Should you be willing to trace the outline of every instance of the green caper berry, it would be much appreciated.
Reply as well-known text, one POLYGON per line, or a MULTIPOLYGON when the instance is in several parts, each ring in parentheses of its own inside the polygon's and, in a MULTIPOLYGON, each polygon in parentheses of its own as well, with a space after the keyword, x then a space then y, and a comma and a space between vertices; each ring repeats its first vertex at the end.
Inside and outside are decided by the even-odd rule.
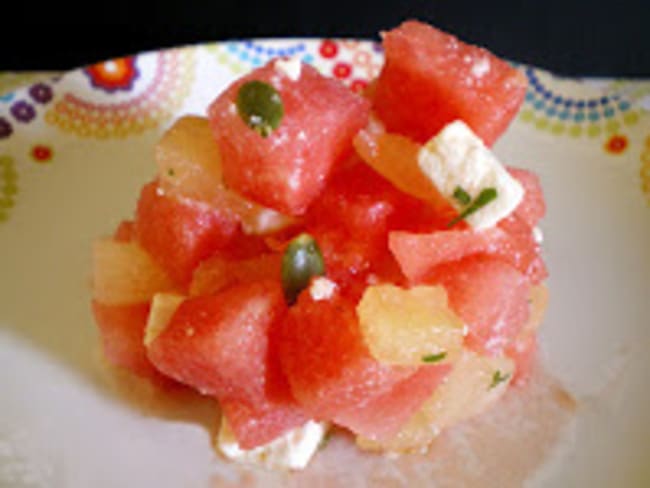
POLYGON ((325 272, 324 262, 321 251, 317 243, 313 237, 306 233, 299 235, 290 242, 283 256, 281 272, 281 276, 283 288, 286 300, 290 304, 294 304, 301 291, 308 287, 312 277, 323 275, 325 272))
POLYGON ((263 137, 268 137, 272 131, 278 128, 285 112, 279 92, 270 84, 258 80, 254 80, 244 83, 240 88, 237 95, 236 104, 238 112, 243 121, 251 128, 257 132, 263 137))

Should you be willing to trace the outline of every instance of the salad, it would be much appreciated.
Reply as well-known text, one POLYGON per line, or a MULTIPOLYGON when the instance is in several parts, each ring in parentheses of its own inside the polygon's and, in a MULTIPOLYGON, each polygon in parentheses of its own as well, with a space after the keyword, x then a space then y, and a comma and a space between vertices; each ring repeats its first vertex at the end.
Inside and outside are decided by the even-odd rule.
POLYGON ((542 235, 537 225, 546 210, 539 179, 531 172, 503 164, 490 148, 514 118, 526 92, 526 78, 515 68, 484 49, 469 45, 424 23, 409 21, 382 35, 386 62, 379 76, 360 94, 295 59, 278 58, 238 79, 214 99, 203 116, 187 115, 177 120, 155 146, 156 176, 142 188, 133 218, 122 222, 110 237, 97 239, 93 247, 93 310, 107 360, 168 390, 187 387, 218 400, 223 415, 216 445, 227 458, 288 469, 304 468, 332 429, 350 431, 360 449, 384 452, 425 451, 442 431, 487 409, 509 388, 525 382, 537 349, 536 334, 546 303, 546 269, 541 254, 542 235))

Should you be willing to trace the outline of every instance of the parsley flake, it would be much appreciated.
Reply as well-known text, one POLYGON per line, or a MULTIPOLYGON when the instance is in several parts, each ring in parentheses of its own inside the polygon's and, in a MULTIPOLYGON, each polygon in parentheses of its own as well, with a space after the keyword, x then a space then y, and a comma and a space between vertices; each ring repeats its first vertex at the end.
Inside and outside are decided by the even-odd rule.
POLYGON ((452 227, 458 223, 479 210, 497 198, 498 194, 497 190, 491 187, 483 190, 480 193, 472 203, 447 225, 447 227, 452 227))
POLYGON ((459 204, 464 205, 468 205, 471 201, 471 197, 462 187, 458 186, 457 186, 454 191, 453 196, 454 198, 459 204))
POLYGON ((504 375, 500 370, 496 370, 493 375, 492 377, 492 381, 488 389, 490 390, 494 388, 500 384, 501 383, 507 381, 510 377, 511 375, 509 373, 504 375))
POLYGON ((429 363, 433 363, 438 362, 442 360, 447 356, 447 352, 446 351, 442 351, 442 352, 435 354, 426 355, 422 357, 422 362, 429 363))

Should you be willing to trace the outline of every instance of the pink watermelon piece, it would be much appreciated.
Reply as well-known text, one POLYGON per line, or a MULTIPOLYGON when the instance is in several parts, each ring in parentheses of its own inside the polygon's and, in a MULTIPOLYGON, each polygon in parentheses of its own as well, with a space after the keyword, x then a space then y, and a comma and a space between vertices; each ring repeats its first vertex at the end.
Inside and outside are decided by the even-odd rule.
POLYGON ((539 176, 530 171, 518 168, 509 167, 508 170, 512 176, 520 182, 525 191, 524 198, 515 211, 515 215, 527 225, 531 228, 535 227, 544 216, 546 212, 546 206, 542 188, 539 176))
MULTIPOLYGON (((307 412, 315 418, 329 420, 336 419, 339 414, 345 413, 347 422, 351 424, 356 411, 364 404, 389 392, 401 381, 412 375, 417 370, 412 367, 398 367, 381 364, 373 358, 365 345, 356 315, 354 303, 336 294, 331 300, 315 301, 307 290, 300 295, 296 304, 290 310, 286 320, 280 327, 279 338, 280 360, 294 395, 307 412)), ((375 425, 379 431, 383 425, 375 425)))
POLYGON ((206 394, 225 400, 240 401, 252 407, 272 400, 269 396, 269 391, 288 389, 278 363, 269 348, 269 331, 274 322, 282 317, 286 310, 285 299, 279 282, 261 281, 236 285, 227 288, 216 294, 190 298, 182 302, 172 317, 169 324, 149 346, 148 357, 161 372, 206 394))
POLYGON ((401 428, 432 394, 448 374, 451 369, 449 365, 428 365, 420 368, 412 375, 396 384, 391 390, 349 410, 339 412, 334 418, 335 422, 350 429, 354 433, 376 441, 388 440, 398 433, 401 428))
POLYGON ((447 291, 450 305, 468 327, 467 345, 476 351, 499 355, 515 339, 528 319, 529 311, 530 280, 510 265, 500 260, 486 256, 478 255, 438 266, 428 278, 428 282, 443 285, 447 291))
POLYGON ((222 410, 239 444, 242 449, 251 449, 266 444, 283 435, 288 431, 304 425, 309 419, 299 405, 293 400, 286 402, 268 402, 259 404, 254 408, 246 403, 230 400, 225 400, 220 402, 222 410))
POLYGON ((222 155, 223 178, 227 186, 256 202, 284 213, 293 215, 302 214, 322 189, 334 165, 352 150, 352 138, 367 122, 370 102, 348 89, 337 80, 323 76, 313 67, 302 63, 300 77, 294 81, 276 69, 274 60, 238 80, 219 95, 209 108, 210 123, 222 155), (278 128, 265 138, 246 124, 237 111, 235 103, 239 89, 243 84, 253 80, 270 83, 279 93, 285 110, 278 128))
POLYGON ((156 384, 165 387, 170 386, 176 382, 159 373, 147 358, 146 351, 143 344, 144 332, 150 308, 150 303, 144 303, 125 305, 107 305, 94 300, 92 304, 92 312, 99 329, 104 355, 108 362, 115 366, 126 368, 137 375, 150 379, 156 384))
POLYGON ((503 246, 499 247, 498 252, 494 254, 514 266, 520 271, 529 277, 533 284, 538 284, 548 277, 548 273, 544 261, 541 255, 541 246, 535 240, 532 228, 529 226, 516 213, 499 222, 498 226, 506 232, 508 237, 503 246))
POLYGON ((427 141, 448 123, 461 118, 488 145, 492 145, 505 130, 517 112, 525 96, 527 81, 523 74, 485 49, 463 43, 453 36, 417 21, 408 21, 382 35, 386 61, 374 89, 373 107, 389 132, 396 132, 407 136, 419 142, 427 141))
POLYGON ((497 227, 481 231, 477 231, 470 229, 438 231, 426 234, 395 231, 389 234, 389 248, 395 257, 405 275, 412 284, 427 281, 429 275, 441 264, 462 259, 477 254, 486 254, 508 263, 530 278, 533 283, 539 283, 548 275, 541 255, 539 246, 534 240, 531 229, 520 222, 515 215, 497 227))
POLYGON ((169 275, 174 281, 181 285, 189 284, 194 270, 201 261, 220 249, 226 247, 238 229, 238 220, 226 209, 220 210, 202 203, 186 199, 180 200, 160 192, 156 182, 151 182, 143 187, 137 206, 135 225, 135 233, 140 244, 169 275))
POLYGON ((494 253, 507 243, 508 237, 506 232, 498 228, 493 228, 483 231, 475 231, 470 229, 438 231, 427 234, 423 234, 399 231, 389 233, 389 248, 399 263, 403 272, 410 282, 415 283, 423 282, 434 269, 441 264, 451 261, 455 261, 474 254, 483 253, 494 253))

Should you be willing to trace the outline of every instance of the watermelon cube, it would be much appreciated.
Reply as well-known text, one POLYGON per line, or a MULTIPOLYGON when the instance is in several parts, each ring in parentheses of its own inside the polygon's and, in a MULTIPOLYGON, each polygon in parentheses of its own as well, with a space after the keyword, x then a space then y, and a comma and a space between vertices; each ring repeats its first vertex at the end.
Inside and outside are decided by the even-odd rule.
MULTIPOLYGON (((296 304, 292 306, 285 322, 280 325, 278 343, 281 363, 295 397, 310 415, 317 420, 341 420, 353 426, 355 412, 370 401, 390 392, 396 385, 416 372, 417 368, 406 366, 394 366, 382 364, 373 358, 364 342, 355 311, 354 303, 336 293, 328 300, 315 300, 307 290, 300 295, 296 304)), ((379 432, 382 428, 383 419, 374 426, 379 432)))
POLYGON ((137 206, 135 225, 137 239, 140 244, 177 284, 185 286, 189 284, 194 270, 200 262, 228 244, 238 229, 238 219, 227 209, 218 209, 201 202, 188 199, 180 199, 167 195, 159 187, 157 182, 151 182, 143 187, 137 206))
POLYGON ((512 215, 495 227, 479 231, 471 229, 437 231, 428 234, 396 231, 389 233, 389 248, 397 260, 403 272, 411 283, 419 283, 427 281, 427 276, 435 270, 438 265, 478 254, 487 254, 511 265, 530 278, 533 283, 540 283, 546 276, 546 269, 540 254, 540 247, 535 241, 531 229, 520 221, 516 215, 512 215))
POLYGON ((531 287, 529 279, 510 265, 498 259, 483 255, 478 255, 441 265, 426 279, 430 282, 443 285, 447 291, 451 308, 455 311, 468 327, 467 346, 480 353, 499 355, 514 341, 529 318, 529 306, 528 301, 531 287))
POLYGON ((225 400, 220 402, 223 414, 226 418, 231 429, 241 449, 252 449, 270 442, 291 430, 301 426, 309 420, 303 410, 291 396, 284 401, 278 400, 262 402, 254 407, 246 403, 233 400, 225 400))
POLYGON ((357 443, 361 448, 371 450, 385 450, 403 452, 420 451, 427 448, 443 429, 480 413, 488 408, 502 396, 513 377, 514 369, 513 361, 505 357, 495 357, 479 355, 465 349, 443 382, 427 400, 415 414, 411 416, 399 432, 390 439, 373 439, 362 436, 357 436, 357 443), (498 382, 494 381, 497 373, 498 382))
POLYGON ((388 440, 395 436, 400 430, 431 396, 447 376, 451 369, 451 365, 427 365, 419 368, 414 374, 398 383, 389 391, 371 399, 355 408, 341 411, 333 418, 338 424, 348 428, 354 433, 367 439, 377 442, 388 440))
POLYGON ((428 140, 447 124, 459 119, 465 122, 488 146, 492 145, 505 129, 516 114, 525 96, 527 81, 524 75, 504 61, 484 49, 463 43, 453 36, 442 32, 428 25, 415 21, 408 21, 383 35, 383 43, 386 61, 375 86, 373 106, 388 131, 400 133, 422 143, 428 140))
POLYGON ((540 180, 536 174, 530 171, 518 168, 509 167, 508 170, 513 177, 518 180, 523 187, 525 191, 523 200, 515 210, 515 214, 527 225, 532 229, 546 213, 546 207, 540 180))
POLYGON ((352 138, 368 122, 369 102, 348 89, 338 81, 321 75, 315 68, 302 63, 297 78, 287 75, 277 64, 278 60, 274 60, 238 80, 218 96, 209 108, 210 123, 222 156, 222 168, 224 181, 228 187, 260 204, 290 215, 302 214, 322 189, 334 165, 350 151, 352 138), (283 114, 276 129, 265 136, 248 126, 238 111, 236 103, 240 89, 244 84, 253 80, 271 85, 277 91, 283 107, 283 114))
POLYGON ((269 400, 269 391, 275 388, 282 394, 287 389, 276 385, 285 381, 279 370, 279 363, 273 358, 269 349, 269 329, 286 311, 285 299, 279 282, 266 281, 234 285, 214 295, 189 298, 180 304, 168 324, 148 346, 148 357, 161 372, 206 394, 225 400, 240 401, 252 407, 269 400))
POLYGON ((92 300, 92 312, 100 333, 103 353, 108 362, 115 366, 125 368, 137 375, 148 379, 157 385, 167 387, 174 384, 173 380, 162 375, 148 360, 143 342, 144 333, 150 308, 149 303, 142 303, 122 305, 108 305, 92 300))

